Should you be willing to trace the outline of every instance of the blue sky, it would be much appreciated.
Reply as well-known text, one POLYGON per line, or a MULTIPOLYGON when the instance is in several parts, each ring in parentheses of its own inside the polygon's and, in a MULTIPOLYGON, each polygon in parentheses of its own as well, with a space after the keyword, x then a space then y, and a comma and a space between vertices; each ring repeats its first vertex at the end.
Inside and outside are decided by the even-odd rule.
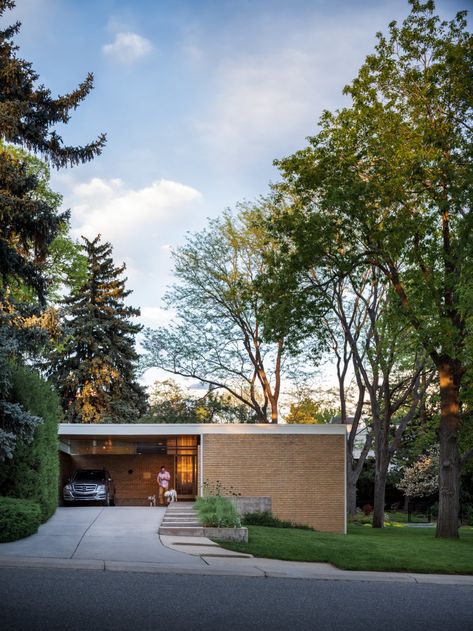
MULTIPOLYGON (((152 326, 167 320, 160 303, 165 287, 171 280, 170 249, 184 241, 186 231, 200 230, 209 218, 244 199, 252 199, 267 191, 268 182, 279 177, 271 162, 302 147, 307 136, 313 134, 323 108, 334 109, 344 104, 341 88, 353 78, 366 55, 372 51, 377 30, 385 31, 391 19, 401 19, 408 13, 408 0, 18 0, 14 15, 24 23, 18 41, 21 56, 32 62, 42 81, 57 95, 74 89, 90 70, 95 74, 95 88, 62 131, 66 142, 83 144, 104 130, 109 140, 102 156, 92 163, 53 174, 53 187, 64 195, 65 205, 71 208, 73 233, 93 237, 99 232, 114 245, 116 263, 127 262, 131 303, 142 308, 142 322, 152 326)), ((471 0, 438 0, 437 8, 441 16, 451 18, 457 10, 471 7, 471 0)), ((7 13, 3 20, 13 21, 13 15, 7 13)))

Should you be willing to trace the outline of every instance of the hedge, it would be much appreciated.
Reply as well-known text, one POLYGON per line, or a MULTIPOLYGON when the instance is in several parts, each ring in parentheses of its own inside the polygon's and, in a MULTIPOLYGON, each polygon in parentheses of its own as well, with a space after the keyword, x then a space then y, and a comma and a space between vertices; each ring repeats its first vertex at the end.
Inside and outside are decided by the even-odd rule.
POLYGON ((32 500, 18 499, 7 497, 0 497, 0 543, 12 541, 26 537, 35 533, 42 521, 41 509, 37 501, 32 500))
POLYGON ((33 414, 43 418, 44 422, 37 427, 32 442, 19 441, 15 449, 13 459, 0 464, 0 496, 5 496, 36 501, 40 507, 42 521, 46 521, 56 510, 58 497, 58 480, 59 470, 57 424, 61 414, 57 396, 51 386, 34 371, 23 366, 15 365, 12 370, 12 387, 10 395, 11 401, 19 403, 33 414))

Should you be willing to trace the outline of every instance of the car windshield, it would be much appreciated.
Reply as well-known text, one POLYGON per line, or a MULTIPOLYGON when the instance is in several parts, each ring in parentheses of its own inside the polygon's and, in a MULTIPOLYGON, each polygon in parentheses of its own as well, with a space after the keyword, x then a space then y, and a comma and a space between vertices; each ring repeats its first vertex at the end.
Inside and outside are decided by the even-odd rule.
POLYGON ((90 481, 105 480, 105 474, 104 470, 78 470, 74 476, 75 481, 79 479, 82 480, 90 481))

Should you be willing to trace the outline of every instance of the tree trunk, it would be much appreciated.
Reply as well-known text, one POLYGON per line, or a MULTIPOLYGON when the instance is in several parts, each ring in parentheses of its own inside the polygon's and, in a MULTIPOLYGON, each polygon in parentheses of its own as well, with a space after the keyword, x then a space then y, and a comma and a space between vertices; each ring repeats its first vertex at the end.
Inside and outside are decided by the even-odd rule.
POLYGON ((271 408, 271 423, 278 423, 278 400, 273 397, 272 396, 270 400, 271 408))
POLYGON ((378 453, 376 456, 375 479, 374 498, 374 506, 372 524, 372 528, 384 528, 385 497, 386 481, 387 477, 388 461, 383 455, 378 453))
POLYGON ((351 456, 347 460, 347 512, 348 516, 354 517, 356 514, 357 482, 357 477, 353 469, 352 465, 351 456))
POLYGON ((439 441, 440 445, 439 491, 439 508, 436 537, 441 538, 458 538, 459 514, 460 466, 460 459, 458 445, 458 431, 460 424, 460 401, 459 392, 461 376, 461 368, 452 362, 442 362, 438 367, 440 388, 441 411, 439 441))

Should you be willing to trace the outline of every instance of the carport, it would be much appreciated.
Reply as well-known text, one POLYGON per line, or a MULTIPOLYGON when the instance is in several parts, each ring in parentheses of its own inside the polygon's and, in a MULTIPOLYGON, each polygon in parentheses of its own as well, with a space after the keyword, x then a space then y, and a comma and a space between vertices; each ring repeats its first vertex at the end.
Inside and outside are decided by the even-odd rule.
POLYGON ((116 505, 140 506, 148 503, 148 497, 157 493, 156 475, 162 465, 166 466, 171 475, 171 488, 175 488, 181 500, 193 500, 198 493, 199 447, 200 440, 195 425, 190 428, 171 425, 140 424, 114 425, 95 425, 59 424, 60 471, 60 485, 61 489, 76 468, 105 468, 110 472, 116 487, 116 505))

